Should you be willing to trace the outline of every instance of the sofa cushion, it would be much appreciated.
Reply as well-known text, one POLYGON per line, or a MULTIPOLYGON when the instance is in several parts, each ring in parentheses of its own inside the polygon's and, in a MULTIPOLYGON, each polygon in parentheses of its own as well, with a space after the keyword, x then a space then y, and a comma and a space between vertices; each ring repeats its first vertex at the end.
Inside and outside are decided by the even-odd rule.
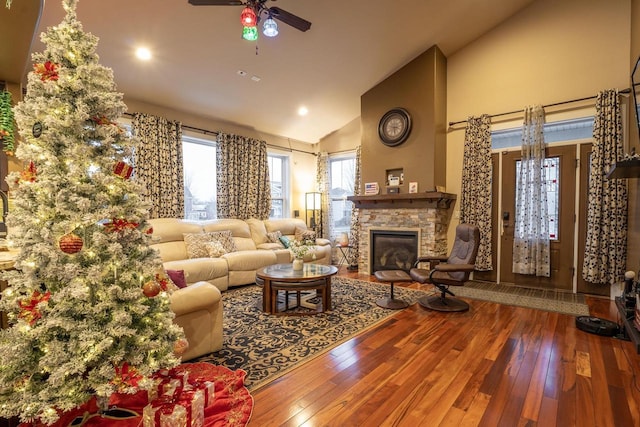
POLYGON ((311 230, 308 230, 300 227, 296 227, 295 232, 295 238, 297 241, 304 242, 308 244, 315 244, 316 235, 315 231, 311 230))
POLYGON ((175 285, 179 288, 185 288, 187 285, 185 274, 184 270, 177 270, 167 269, 169 270, 165 270, 168 276, 175 285))
POLYGON ((298 218, 287 218, 285 219, 274 219, 264 220, 264 224, 267 232, 272 232, 277 230, 281 231, 282 235, 294 236, 296 227, 307 229, 306 225, 304 221, 298 218))
POLYGON ((201 258, 208 257, 208 253, 205 244, 211 241, 210 236, 205 233, 184 233, 183 237, 187 252, 188 258, 201 258))
POLYGON ((209 281, 218 278, 228 276, 228 266, 227 261, 222 258, 211 258, 207 257, 203 258, 188 259, 177 261, 171 261, 163 263, 165 269, 184 270, 186 279, 188 284, 194 283, 200 281, 209 281))
POLYGON ((205 246, 209 257, 216 258, 218 258, 227 253, 227 251, 223 245, 220 241, 215 240, 210 242, 205 243, 205 246))
POLYGON ((220 231, 209 232, 205 233, 209 236, 211 242, 219 242, 227 253, 231 252, 235 252, 237 249, 235 242, 233 238, 231 230, 224 230, 220 231))
POLYGON ((284 248, 287 249, 290 247, 290 241, 289 237, 285 236, 281 236, 279 239, 284 248))
POLYGON ((267 233, 267 241, 270 243, 281 243, 280 241, 280 237, 282 237, 282 233, 278 230, 276 231, 267 233))
POLYGON ((255 250, 251 251, 242 251, 225 254, 222 258, 227 260, 229 271, 246 271, 255 270, 270 265, 275 264, 277 257, 273 251, 259 250, 255 250))
POLYGON ((237 251, 254 250, 256 249, 256 244, 252 238, 252 234, 248 223, 242 220, 236 219, 220 219, 218 220, 211 220, 202 222, 203 229, 207 232, 218 231, 230 231, 232 234, 237 251))

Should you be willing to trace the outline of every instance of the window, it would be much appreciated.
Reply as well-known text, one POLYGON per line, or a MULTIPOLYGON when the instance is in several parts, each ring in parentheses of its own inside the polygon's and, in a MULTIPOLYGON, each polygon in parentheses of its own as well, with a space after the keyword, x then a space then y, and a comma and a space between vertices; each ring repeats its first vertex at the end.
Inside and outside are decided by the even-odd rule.
POLYGON ((329 160, 330 184, 330 193, 332 217, 332 235, 328 237, 333 240, 337 238, 342 232, 349 233, 350 229, 351 221, 352 202, 347 200, 347 196, 354 196, 354 187, 356 163, 355 152, 350 154, 331 157, 329 160))
MULTIPOLYGON (((557 142, 587 139, 592 138, 594 117, 585 117, 583 118, 573 119, 549 123, 545 123, 543 128, 544 138, 546 144, 557 142)), ((492 149, 498 149, 514 147, 520 147, 522 142, 522 127, 509 129, 492 131, 491 135, 492 149)))
POLYGON ((217 219, 216 198, 216 147, 214 141, 186 136, 182 137, 183 148, 184 191, 185 211, 185 218, 191 220, 217 219))
MULTIPOLYGON (((557 157, 545 158, 544 165, 545 174, 547 206, 549 218, 549 237, 552 242, 558 240, 559 191, 560 187, 560 159, 557 157)), ((516 176, 519 176, 522 160, 516 161, 516 176)), ((519 197, 518 194, 520 190, 517 179, 516 184, 516 201, 519 197)), ((524 229, 519 229, 515 232, 520 236, 524 234, 524 229)))
POLYGON ((268 161, 271 192, 271 202, 270 219, 275 219, 288 217, 289 205, 288 173, 289 157, 285 155, 268 154, 268 161))

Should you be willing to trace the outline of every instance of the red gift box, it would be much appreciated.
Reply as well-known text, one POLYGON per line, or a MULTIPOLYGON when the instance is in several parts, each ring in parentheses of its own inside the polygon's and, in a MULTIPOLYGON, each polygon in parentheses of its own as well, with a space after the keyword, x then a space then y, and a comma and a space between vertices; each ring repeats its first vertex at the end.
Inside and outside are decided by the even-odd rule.
POLYGON ((114 173, 122 178, 127 179, 129 179, 133 172, 133 167, 132 167, 124 162, 120 161, 115 164, 114 169, 114 173))

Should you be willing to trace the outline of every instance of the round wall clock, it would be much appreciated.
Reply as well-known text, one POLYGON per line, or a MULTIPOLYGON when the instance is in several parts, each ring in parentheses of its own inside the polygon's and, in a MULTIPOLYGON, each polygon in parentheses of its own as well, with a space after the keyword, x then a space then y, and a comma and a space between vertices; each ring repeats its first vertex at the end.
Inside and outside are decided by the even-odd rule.
POLYGON ((379 137, 386 146, 396 146, 407 140, 411 130, 411 117, 407 110, 400 108, 394 108, 385 113, 380 120, 378 128, 379 137))

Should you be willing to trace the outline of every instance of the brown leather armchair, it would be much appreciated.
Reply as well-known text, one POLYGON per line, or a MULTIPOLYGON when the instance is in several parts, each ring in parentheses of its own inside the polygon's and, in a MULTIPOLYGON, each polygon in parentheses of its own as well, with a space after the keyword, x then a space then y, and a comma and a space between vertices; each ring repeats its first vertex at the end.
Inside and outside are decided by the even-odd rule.
POLYGON ((411 278, 420 283, 431 283, 439 289, 441 295, 432 295, 419 298, 418 303, 423 307, 437 311, 452 312, 469 310, 469 305, 465 302, 456 298, 446 298, 446 294, 456 297, 454 293, 449 290, 449 286, 462 286, 469 278, 470 274, 473 270, 480 242, 480 234, 477 226, 469 224, 459 224, 456 229, 456 235, 450 256, 435 256, 419 257, 410 272, 411 278), (417 268, 422 263, 430 263, 430 269, 417 268))

